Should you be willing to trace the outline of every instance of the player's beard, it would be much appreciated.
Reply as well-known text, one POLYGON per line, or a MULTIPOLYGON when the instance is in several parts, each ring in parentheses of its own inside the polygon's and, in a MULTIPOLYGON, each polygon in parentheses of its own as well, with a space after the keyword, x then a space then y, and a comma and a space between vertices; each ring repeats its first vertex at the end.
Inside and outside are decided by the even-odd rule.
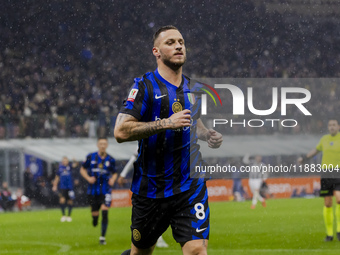
POLYGON ((175 62, 171 61, 171 57, 169 57, 165 55, 163 55, 162 58, 162 62, 167 66, 173 70, 176 71, 181 67, 183 66, 186 61, 186 58, 184 54, 183 57, 184 55, 183 61, 177 62, 175 62))

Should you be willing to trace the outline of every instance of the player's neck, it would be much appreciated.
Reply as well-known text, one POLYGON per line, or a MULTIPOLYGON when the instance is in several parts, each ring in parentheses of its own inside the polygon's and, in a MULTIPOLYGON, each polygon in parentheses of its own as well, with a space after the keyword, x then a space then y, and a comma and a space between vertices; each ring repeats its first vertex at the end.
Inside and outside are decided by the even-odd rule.
POLYGON ((98 154, 101 158, 105 158, 106 156, 106 152, 98 152, 98 154))
POLYGON ((167 81, 172 84, 178 87, 179 87, 182 82, 182 67, 176 70, 174 70, 167 66, 162 63, 158 65, 158 71, 161 76, 167 81))

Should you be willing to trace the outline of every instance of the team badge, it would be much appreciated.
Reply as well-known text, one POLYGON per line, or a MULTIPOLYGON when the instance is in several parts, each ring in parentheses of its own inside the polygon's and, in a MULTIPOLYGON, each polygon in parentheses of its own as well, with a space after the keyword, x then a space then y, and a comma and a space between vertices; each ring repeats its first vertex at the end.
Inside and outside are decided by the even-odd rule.
POLYGON ((106 167, 109 167, 110 166, 110 162, 108 161, 106 161, 105 164, 106 167))
POLYGON ((140 241, 141 240, 141 236, 140 232, 136 229, 134 229, 133 232, 133 239, 136 241, 140 241))
POLYGON ((175 101, 172 105, 172 109, 174 113, 176 113, 182 111, 182 107, 181 103, 176 101, 176 103, 175 101))
POLYGON ((101 162, 98 166, 98 168, 103 169, 103 164, 101 162))
POLYGON ((135 99, 138 92, 138 89, 132 89, 129 94, 127 101, 134 102, 135 99))

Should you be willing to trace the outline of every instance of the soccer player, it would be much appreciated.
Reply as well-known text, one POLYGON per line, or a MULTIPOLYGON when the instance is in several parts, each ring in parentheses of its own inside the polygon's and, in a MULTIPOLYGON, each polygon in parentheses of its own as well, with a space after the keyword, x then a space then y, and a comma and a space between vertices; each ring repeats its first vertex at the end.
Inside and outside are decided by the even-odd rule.
POLYGON ((85 161, 82 165, 80 172, 83 177, 89 183, 87 191, 88 197, 88 201, 91 207, 92 221, 93 226, 96 227, 98 223, 99 214, 99 210, 103 211, 102 212, 101 231, 101 235, 99 239, 99 244, 105 245, 106 241, 105 237, 108 224, 108 211, 111 205, 111 188, 114 184, 117 178, 117 174, 115 168, 115 159, 111 156, 106 153, 106 150, 108 146, 108 142, 107 138, 103 137, 99 137, 97 142, 98 152, 91 153, 87 156, 85 161))
MULTIPOLYGON (((138 155, 138 151, 136 149, 136 152, 132 155, 127 163, 120 174, 120 175, 117 181, 119 185, 123 185, 126 181, 126 178, 127 174, 133 170, 133 165, 136 160, 138 155)), ((156 243, 156 247, 161 248, 168 248, 168 244, 167 244, 162 236, 160 236, 157 241, 156 243)))
POLYGON ((73 204, 73 202, 75 198, 75 194, 73 189, 74 187, 74 183, 73 179, 72 168, 67 157, 65 156, 64 156, 56 174, 53 184, 52 190, 56 193, 58 185, 59 183, 59 201, 62 213, 61 222, 66 222, 64 221, 71 222, 72 220, 71 215, 73 204), (66 217, 65 212, 65 208, 68 207, 68 214, 66 217))
POLYGON ((266 203, 265 198, 260 195, 260 189, 266 177, 261 171, 261 165, 265 165, 262 161, 262 156, 258 155, 256 155, 254 159, 250 160, 249 155, 245 155, 243 159, 244 163, 249 165, 250 166, 249 179, 248 181, 250 189, 253 195, 251 209, 255 209, 256 207, 257 202, 259 201, 261 202, 263 207, 266 207, 266 203))
POLYGON ((210 228, 209 221, 210 212, 208 204, 208 197, 205 178, 190 178, 190 169, 205 164, 199 151, 198 138, 207 141, 210 148, 218 148, 222 142, 222 135, 212 129, 208 130, 199 118, 200 111, 194 107, 190 110, 192 102, 189 97, 190 89, 190 79, 182 75, 182 66, 186 60, 186 50, 184 40, 178 29, 173 26, 163 26, 156 32, 153 39, 154 45, 152 51, 157 63, 157 69, 153 72, 146 73, 141 79, 136 78, 129 95, 117 118, 114 134, 118 142, 139 140, 138 158, 134 165, 134 173, 131 189, 133 193, 132 198, 131 250, 126 250, 121 254, 152 254, 157 240, 167 228, 171 225, 174 238, 181 245, 183 254, 207 254, 207 248, 210 228), (194 163, 190 166, 190 157, 194 163))
MULTIPOLYGON (((320 140, 316 147, 309 152, 303 157, 298 158, 298 162, 301 164, 307 160, 311 158, 320 152, 323 152, 322 159, 322 167, 340 167, 340 140, 339 125, 337 119, 330 119, 328 123, 328 128, 329 134, 323 136, 320 140)), ((340 242, 340 178, 323 178, 321 175, 321 185, 320 196, 324 197, 324 203, 323 214, 326 230, 327 235, 325 241, 333 241, 333 222, 334 218, 333 213, 333 194, 336 199, 336 207, 335 212, 337 223, 336 225, 337 237, 340 242)))

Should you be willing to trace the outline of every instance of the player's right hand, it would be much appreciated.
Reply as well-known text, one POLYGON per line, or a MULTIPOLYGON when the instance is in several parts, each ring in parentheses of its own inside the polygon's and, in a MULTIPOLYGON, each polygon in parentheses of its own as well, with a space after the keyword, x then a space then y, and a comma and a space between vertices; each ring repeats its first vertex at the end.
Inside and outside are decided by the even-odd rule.
POLYGON ((168 118, 169 122, 169 128, 172 129, 176 129, 184 127, 187 127, 191 126, 191 114, 190 116, 191 111, 187 109, 184 110, 173 114, 168 118))
POLYGON ((92 176, 87 179, 87 180, 89 184, 94 184, 96 182, 96 178, 93 176, 92 176))
POLYGON ((53 192, 56 192, 57 191, 57 187, 55 186, 53 186, 52 189, 53 192))

